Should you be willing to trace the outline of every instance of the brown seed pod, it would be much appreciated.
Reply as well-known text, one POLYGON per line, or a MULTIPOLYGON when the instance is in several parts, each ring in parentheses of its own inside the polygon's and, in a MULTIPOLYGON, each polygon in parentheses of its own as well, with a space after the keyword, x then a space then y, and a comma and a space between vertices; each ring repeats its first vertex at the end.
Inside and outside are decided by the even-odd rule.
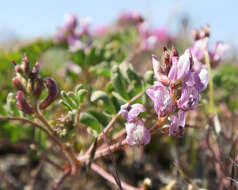
POLYGON ((17 97, 17 105, 20 110, 27 114, 32 114, 34 113, 34 109, 30 104, 29 105, 25 99, 22 91, 18 91, 17 94, 16 99, 17 97))
POLYGON ((53 79, 50 78, 46 78, 45 77, 44 82, 48 90, 48 96, 39 104, 39 108, 42 109, 46 109, 57 97, 58 93, 58 89, 57 85, 53 79))

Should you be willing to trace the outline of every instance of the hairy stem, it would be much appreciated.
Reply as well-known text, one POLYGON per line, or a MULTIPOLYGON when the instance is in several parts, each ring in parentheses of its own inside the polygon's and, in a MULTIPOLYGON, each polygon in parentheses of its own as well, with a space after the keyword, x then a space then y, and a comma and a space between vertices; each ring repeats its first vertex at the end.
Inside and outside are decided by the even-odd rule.
MULTIPOLYGON (((97 151, 96 152, 94 156, 95 159, 100 158, 100 157, 108 155, 108 154, 117 150, 127 145, 127 141, 126 140, 122 140, 124 141, 118 142, 112 145, 105 148, 101 149, 97 151)), ((78 161, 82 162, 86 162, 87 164, 88 160, 89 162, 90 156, 89 154, 86 154, 82 156, 77 158, 78 160, 78 161)))

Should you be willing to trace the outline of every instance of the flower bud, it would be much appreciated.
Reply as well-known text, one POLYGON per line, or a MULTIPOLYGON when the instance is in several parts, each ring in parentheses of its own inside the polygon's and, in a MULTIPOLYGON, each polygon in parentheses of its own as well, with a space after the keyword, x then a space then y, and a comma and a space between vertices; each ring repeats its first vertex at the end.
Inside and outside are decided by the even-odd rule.
POLYGON ((17 105, 20 110, 27 114, 33 114, 34 112, 34 111, 33 107, 29 104, 27 102, 25 99, 22 91, 18 91, 17 94, 16 99, 17 97, 17 105))
POLYGON ((13 87, 17 90, 21 91, 25 94, 27 94, 26 88, 24 86, 21 81, 19 77, 14 77, 12 80, 13 87))
POLYGON ((15 65, 15 68, 14 69, 16 73, 23 73, 23 71, 20 65, 15 65))
POLYGON ((27 56, 25 53, 23 58, 21 67, 23 71, 25 74, 29 74, 30 72, 30 68, 28 56, 27 56))
POLYGON ((179 54, 175 46, 172 46, 171 53, 171 57, 178 57, 179 55, 179 54))
POLYGON ((203 30, 204 36, 205 37, 209 37, 210 35, 210 26, 209 25, 205 25, 202 30, 203 30))
POLYGON ((67 13, 69 14, 66 14, 64 19, 65 19, 64 27, 65 27, 67 31, 69 31, 74 30, 77 25, 77 19, 75 15, 71 13, 67 13))
POLYGON ((38 63, 37 61, 32 70, 32 74, 35 76, 39 73, 40 67, 39 61, 38 63))
POLYGON ((37 76, 34 80, 33 91, 33 95, 37 98, 39 98, 40 94, 41 95, 43 88, 44 85, 42 79, 41 79, 38 77, 37 76))
POLYGON ((170 70, 171 66, 170 61, 170 56, 166 48, 165 47, 163 52, 164 64, 164 69, 163 69, 166 74, 168 74, 170 70))
POLYGON ((165 85, 168 85, 169 84, 169 80, 166 74, 164 73, 162 67, 161 69, 161 65, 157 57, 158 56, 152 55, 152 61, 154 73, 156 79, 165 85))
POLYGON ((194 29, 193 31, 192 29, 192 37, 194 41, 199 40, 200 39, 200 35, 198 30, 194 29))
POLYGON ((48 107, 57 97, 58 93, 58 89, 57 85, 53 79, 49 78, 45 78, 44 81, 45 84, 48 89, 48 96, 39 104, 39 108, 42 109, 44 109, 48 107))

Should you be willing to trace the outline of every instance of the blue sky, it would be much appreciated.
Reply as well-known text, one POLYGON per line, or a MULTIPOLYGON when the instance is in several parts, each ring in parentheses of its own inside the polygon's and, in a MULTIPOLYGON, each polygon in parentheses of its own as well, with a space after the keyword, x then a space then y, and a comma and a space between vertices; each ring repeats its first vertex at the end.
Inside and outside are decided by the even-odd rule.
POLYGON ((238 47, 238 26, 237 22, 238 16, 238 0, 155 0, 86 0, 33 0, 14 0, 2 1, 1 3, 0 14, 0 38, 3 38, 4 34, 10 32, 20 37, 31 38, 41 36, 51 35, 56 27, 60 25, 63 21, 63 15, 68 12, 74 12, 80 17, 90 16, 93 20, 93 24, 103 24, 112 23, 120 11, 125 10, 137 10, 143 13, 149 20, 152 24, 157 26, 166 25, 172 28, 176 28, 176 18, 185 13, 191 17, 192 26, 199 27, 207 23, 211 25, 212 31, 212 37, 217 40, 222 40, 234 44, 238 47))

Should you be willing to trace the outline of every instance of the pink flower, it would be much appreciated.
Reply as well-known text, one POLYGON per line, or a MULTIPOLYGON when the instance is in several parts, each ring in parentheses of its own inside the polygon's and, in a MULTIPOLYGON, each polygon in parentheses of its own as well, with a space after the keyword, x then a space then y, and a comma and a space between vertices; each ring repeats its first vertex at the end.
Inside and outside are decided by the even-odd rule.
POLYGON ((170 135, 183 137, 184 135, 184 130, 186 118, 186 113, 184 111, 180 110, 179 110, 177 114, 173 116, 171 126, 170 124, 169 133, 170 135))
POLYGON ((170 39, 169 34, 167 28, 163 27, 158 27, 160 28, 155 28, 153 31, 153 35, 156 36, 157 40, 160 42, 165 43, 163 42, 168 42, 170 39))
POLYGON ((174 83, 175 83, 184 79, 187 77, 190 71, 191 59, 191 55, 189 50, 186 50, 184 54, 177 59, 177 57, 172 58, 172 66, 170 71, 168 75, 169 79, 174 83))
POLYGON ((126 123, 126 131, 127 135, 126 139, 128 143, 130 146, 141 145, 145 145, 149 143, 151 138, 148 129, 146 129, 144 125, 144 121, 141 119, 137 119, 137 120, 129 122, 126 123))
POLYGON ((146 92, 146 93, 154 103, 154 107, 156 112, 158 115, 158 116, 162 116, 162 117, 167 115, 173 111, 174 109, 174 108, 169 88, 166 86, 165 86, 159 82, 155 82, 155 83, 152 87, 147 89, 146 92))
POLYGON ((129 105, 127 104, 125 104, 121 106, 120 112, 127 121, 129 121, 129 122, 134 120, 138 118, 136 117, 138 117, 140 113, 145 111, 145 106, 141 104, 135 104, 127 106, 129 105))

